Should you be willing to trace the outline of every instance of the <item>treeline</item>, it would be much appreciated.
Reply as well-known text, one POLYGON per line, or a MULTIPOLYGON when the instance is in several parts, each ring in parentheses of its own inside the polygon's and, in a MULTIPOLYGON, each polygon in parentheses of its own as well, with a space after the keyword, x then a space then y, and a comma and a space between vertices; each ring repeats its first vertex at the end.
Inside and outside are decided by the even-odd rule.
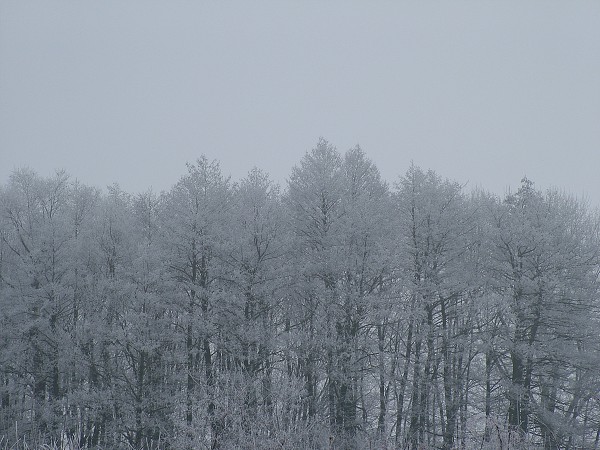
POLYGON ((500 448, 597 449, 600 433, 599 219, 582 202, 557 191, 541 192, 527 179, 503 200, 483 192, 465 193, 461 185, 413 166, 390 187, 382 180, 376 167, 358 147, 342 155, 323 139, 294 168, 283 192, 257 169, 235 184, 222 175, 219 164, 201 157, 168 192, 130 195, 114 184, 106 194, 69 178, 63 171, 45 179, 27 169, 16 170, 0 191, 0 443, 10 446, 22 442, 91 448, 235 449, 500 448))

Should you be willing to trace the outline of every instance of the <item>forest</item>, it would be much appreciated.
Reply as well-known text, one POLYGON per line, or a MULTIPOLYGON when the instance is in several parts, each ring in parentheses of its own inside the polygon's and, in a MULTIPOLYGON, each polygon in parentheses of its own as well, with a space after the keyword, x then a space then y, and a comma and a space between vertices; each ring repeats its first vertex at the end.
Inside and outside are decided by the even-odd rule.
POLYGON ((376 166, 358 146, 342 154, 323 138, 294 166, 283 188, 258 168, 237 182, 223 175, 219 162, 200 157, 168 191, 129 194, 115 184, 104 191, 75 180, 62 170, 46 178, 26 168, 15 170, 0 190, 0 448, 121 449, 444 449, 595 449, 600 447, 600 217, 586 202, 557 189, 541 191, 526 177, 503 197, 465 186, 413 165, 390 184, 383 180, 376 166))

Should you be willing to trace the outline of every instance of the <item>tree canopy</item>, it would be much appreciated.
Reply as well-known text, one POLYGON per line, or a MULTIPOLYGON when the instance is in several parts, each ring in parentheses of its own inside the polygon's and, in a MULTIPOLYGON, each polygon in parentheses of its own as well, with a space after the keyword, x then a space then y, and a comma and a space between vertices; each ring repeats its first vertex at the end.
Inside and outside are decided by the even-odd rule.
POLYGON ((376 166, 358 146, 342 154, 323 138, 295 166, 283 190, 258 168, 236 183, 223 175, 219 162, 200 157, 168 192, 131 194, 112 184, 105 193, 71 179, 64 171, 45 178, 27 169, 16 170, 0 191, 0 449, 48 445, 60 448, 209 449, 254 448, 258 449, 495 448, 591 449, 600 446, 600 325, 599 321, 600 219, 584 202, 557 190, 541 191, 525 177, 515 191, 501 198, 482 191, 468 192, 460 184, 413 165, 390 186, 382 179, 376 166))

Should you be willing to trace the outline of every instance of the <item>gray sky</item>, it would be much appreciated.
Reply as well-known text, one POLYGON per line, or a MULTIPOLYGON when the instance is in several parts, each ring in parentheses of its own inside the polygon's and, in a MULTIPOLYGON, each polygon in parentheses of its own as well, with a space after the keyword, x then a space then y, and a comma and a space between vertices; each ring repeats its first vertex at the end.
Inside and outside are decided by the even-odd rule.
POLYGON ((237 180, 256 164, 282 183, 300 158, 323 136, 343 152, 358 143, 376 163, 385 178, 391 181, 407 170, 411 160, 446 177, 501 193, 518 184, 524 173, 540 187, 556 186, 577 195, 586 194, 593 204, 600 202, 600 2, 519 1, 477 2, 199 1, 32 1, 0 0, 0 181, 3 185, 14 168, 28 165, 44 176, 61 167, 83 182, 102 187, 116 181, 129 192, 168 189, 185 171, 185 163, 203 154, 220 160, 223 171, 237 180))

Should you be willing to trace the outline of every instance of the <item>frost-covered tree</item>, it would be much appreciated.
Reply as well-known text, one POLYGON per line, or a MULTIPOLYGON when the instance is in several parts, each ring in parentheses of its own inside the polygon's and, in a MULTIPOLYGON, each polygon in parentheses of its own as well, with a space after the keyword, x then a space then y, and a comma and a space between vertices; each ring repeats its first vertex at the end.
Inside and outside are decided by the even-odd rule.
POLYGON ((227 295, 223 296, 221 308, 222 314, 217 318, 220 337, 217 351, 224 364, 222 375, 229 406, 228 426, 229 438, 226 445, 241 445, 251 439, 272 439, 280 430, 280 424, 284 419, 278 415, 286 406, 275 394, 280 393, 279 384, 283 379, 277 366, 277 339, 281 329, 282 299, 286 284, 288 257, 288 242, 279 187, 270 180, 267 174, 255 168, 234 188, 226 239, 222 259, 227 268, 223 280, 227 295))
POLYGON ((502 339, 508 365, 508 421, 511 428, 524 434, 538 428, 546 448, 560 448, 566 445, 575 446, 573 434, 578 434, 580 409, 593 394, 584 380, 594 376, 596 364, 583 349, 597 346, 597 333, 592 332, 597 309, 597 276, 599 251, 597 231, 598 221, 575 199, 553 191, 543 193, 535 189, 531 180, 523 179, 521 187, 515 194, 508 195, 493 217, 495 229, 493 261, 497 288, 506 301, 508 310, 503 319, 505 323, 502 339))
POLYGON ((299 370, 305 382, 305 403, 304 418, 310 420, 319 415, 328 417, 332 435, 347 448, 355 444, 357 431, 366 427, 364 421, 368 414, 360 414, 360 407, 365 405, 365 376, 370 349, 367 336, 372 299, 380 292, 389 267, 389 256, 384 241, 389 234, 385 214, 388 197, 387 189, 376 168, 358 147, 349 151, 344 158, 325 140, 321 139, 313 150, 294 168, 289 184, 287 199, 292 228, 295 232, 294 247, 294 264, 297 268, 296 298, 297 306, 296 325, 301 331, 296 335, 299 340, 297 349, 299 370), (318 396, 319 386, 323 386, 323 394, 318 396))
POLYGON ((320 139, 316 147, 304 157, 298 166, 294 167, 290 178, 286 199, 288 206, 290 225, 294 232, 294 261, 297 275, 294 311, 295 315, 289 318, 290 326, 296 328, 297 353, 297 370, 304 380, 305 388, 301 417, 305 420, 314 420, 318 414, 322 414, 319 395, 319 385, 323 382, 327 383, 327 403, 330 424, 335 427, 335 383, 333 362, 334 328, 335 319, 332 315, 336 294, 336 282, 340 275, 341 231, 343 212, 342 198, 344 193, 342 163, 339 153, 325 139, 320 139), (324 361, 327 379, 321 381, 320 362, 324 361))
POLYGON ((443 448, 452 449, 457 434, 460 405, 465 401, 466 386, 465 373, 470 360, 471 292, 475 287, 467 275, 468 257, 474 228, 469 205, 459 184, 444 180, 432 171, 425 172, 413 165, 398 183, 396 196, 398 212, 397 236, 402 246, 398 254, 406 313, 402 369, 396 393, 396 441, 407 440, 415 450, 425 443, 430 446, 437 445, 437 434, 443 437, 443 448))
POLYGON ((45 179, 26 169, 14 173, 7 188, 3 193, 2 204, 3 242, 2 307, 4 323, 3 329, 12 333, 6 336, 8 344, 6 348, 15 357, 6 363, 5 369, 12 373, 12 382, 21 391, 15 394, 15 400, 24 395, 20 400, 30 404, 29 423, 31 433, 49 433, 57 438, 61 428, 61 404, 66 394, 68 374, 65 362, 71 350, 70 330, 73 326, 73 303, 71 271, 72 251, 72 230, 68 223, 70 185, 65 172, 58 172, 52 177, 45 179))
POLYGON ((179 413, 185 419, 182 424, 189 445, 194 446, 194 439, 204 440, 208 435, 213 447, 217 447, 224 429, 225 406, 218 403, 217 363, 214 359, 218 335, 218 324, 224 292, 223 279, 227 270, 223 262, 223 257, 231 200, 231 188, 228 179, 223 177, 218 163, 202 157, 194 164, 188 164, 188 173, 163 197, 163 207, 161 211, 164 237, 164 257, 167 262, 173 290, 173 307, 176 312, 178 321, 177 327, 184 343, 185 353, 183 364, 185 376, 183 410, 179 413), (210 424, 208 432, 198 425, 206 421, 210 424))

